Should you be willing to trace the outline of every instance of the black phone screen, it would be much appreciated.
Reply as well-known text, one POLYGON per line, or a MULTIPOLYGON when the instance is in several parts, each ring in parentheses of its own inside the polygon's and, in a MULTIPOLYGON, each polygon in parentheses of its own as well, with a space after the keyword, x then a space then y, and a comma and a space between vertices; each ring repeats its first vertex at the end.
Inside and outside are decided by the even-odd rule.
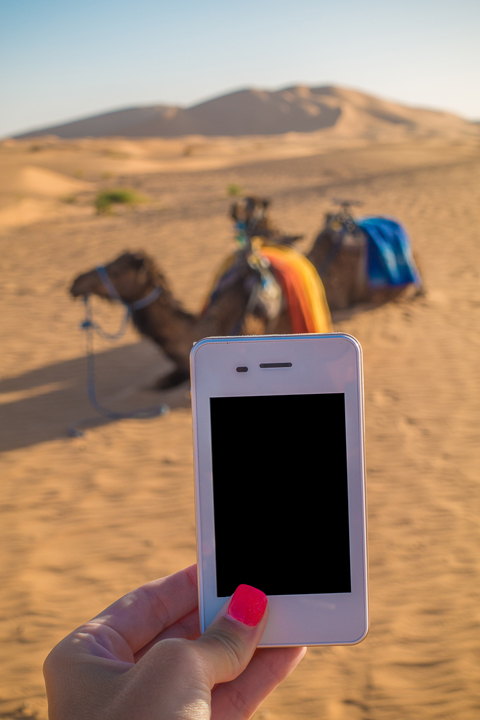
POLYGON ((286 595, 351 592, 345 414, 345 397, 342 393, 271 396, 210 397, 217 597, 230 596, 240 583, 256 586, 268 595, 286 595))

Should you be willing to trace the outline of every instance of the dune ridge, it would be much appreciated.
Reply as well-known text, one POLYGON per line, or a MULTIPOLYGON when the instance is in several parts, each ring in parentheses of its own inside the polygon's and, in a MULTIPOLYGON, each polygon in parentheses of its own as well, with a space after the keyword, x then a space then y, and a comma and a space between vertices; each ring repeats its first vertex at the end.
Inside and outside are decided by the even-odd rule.
POLYGON ((462 136, 479 134, 478 125, 449 112, 409 107, 362 92, 336 86, 310 87, 299 85, 274 91, 250 88, 228 93, 186 108, 178 106, 162 105, 126 108, 20 134, 16 138, 30 138, 51 134, 64 138, 123 136, 128 137, 178 137, 190 135, 219 136, 274 135, 292 132, 308 133, 320 131, 326 134, 382 138, 385 134, 405 136, 462 136))

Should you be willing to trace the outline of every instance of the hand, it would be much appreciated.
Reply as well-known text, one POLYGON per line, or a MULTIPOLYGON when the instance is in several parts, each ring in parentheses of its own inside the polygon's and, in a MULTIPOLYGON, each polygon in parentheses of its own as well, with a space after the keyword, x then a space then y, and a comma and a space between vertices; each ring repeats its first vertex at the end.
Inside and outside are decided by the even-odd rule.
POLYGON ((50 720, 193 720, 247 720, 266 697, 294 668, 305 654, 306 648, 256 649, 266 623, 268 612, 266 595, 248 586, 240 586, 202 636, 199 632, 195 565, 170 576, 151 582, 124 596, 95 618, 70 634, 55 647, 45 661, 44 671, 48 695, 50 720))

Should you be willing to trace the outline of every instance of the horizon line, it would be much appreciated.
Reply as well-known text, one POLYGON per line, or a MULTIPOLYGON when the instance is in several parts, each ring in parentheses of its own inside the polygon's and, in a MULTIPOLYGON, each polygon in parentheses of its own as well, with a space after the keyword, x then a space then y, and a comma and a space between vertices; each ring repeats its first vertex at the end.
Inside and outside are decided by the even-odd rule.
POLYGON ((274 93, 298 88, 317 89, 337 88, 360 93, 364 95, 399 104, 412 109, 425 110, 449 113, 472 123, 480 123, 480 119, 474 118, 468 118, 454 111, 443 108, 419 105, 415 105, 396 99, 384 97, 359 88, 333 83, 326 83, 318 85, 312 85, 299 82, 272 89, 253 86, 242 86, 211 95, 185 105, 164 103, 159 102, 155 103, 121 106, 121 107, 92 111, 92 114, 82 115, 52 123, 47 126, 36 126, 16 131, 1 137, 0 141, 12 139, 21 139, 23 135, 49 129, 51 127, 59 127, 77 122, 81 122, 105 115, 134 110, 161 108, 172 108, 182 110, 188 110, 198 106, 226 96, 248 91, 253 91, 274 93))

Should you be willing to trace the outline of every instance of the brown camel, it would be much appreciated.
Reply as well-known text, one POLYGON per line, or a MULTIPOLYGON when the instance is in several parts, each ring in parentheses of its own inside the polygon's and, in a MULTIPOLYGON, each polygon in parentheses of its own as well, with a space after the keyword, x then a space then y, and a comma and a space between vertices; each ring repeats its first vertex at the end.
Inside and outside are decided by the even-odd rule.
MULTIPOLYGON (((423 287, 410 285, 396 287, 374 288, 369 287, 366 272, 366 238, 364 233, 358 228, 350 211, 350 206, 357 203, 353 201, 337 201, 341 206, 340 212, 327 214, 324 228, 319 233, 307 257, 315 267, 323 282, 327 301, 331 311, 344 310, 360 303, 380 305, 408 294, 418 295, 423 294, 423 287)), ((418 257, 414 257, 418 269, 418 257)))
MULTIPOLYGON (((157 390, 175 387, 189 378, 189 354, 193 344, 204 337, 237 334, 291 333, 287 312, 281 307, 281 290, 268 269, 255 266, 248 257, 250 253, 244 250, 237 253, 233 264, 221 278, 207 308, 198 317, 186 311, 174 297, 166 277, 158 268, 153 259, 143 252, 126 252, 104 267, 120 299, 131 308, 133 322, 138 331, 155 342, 176 365, 175 369, 168 375, 159 379, 154 386, 157 390), (147 306, 136 309, 135 304, 148 296, 156 289, 153 299, 147 306)), ((69 289, 74 298, 93 294, 108 300, 113 298, 97 271, 93 269, 78 276, 69 289)))

